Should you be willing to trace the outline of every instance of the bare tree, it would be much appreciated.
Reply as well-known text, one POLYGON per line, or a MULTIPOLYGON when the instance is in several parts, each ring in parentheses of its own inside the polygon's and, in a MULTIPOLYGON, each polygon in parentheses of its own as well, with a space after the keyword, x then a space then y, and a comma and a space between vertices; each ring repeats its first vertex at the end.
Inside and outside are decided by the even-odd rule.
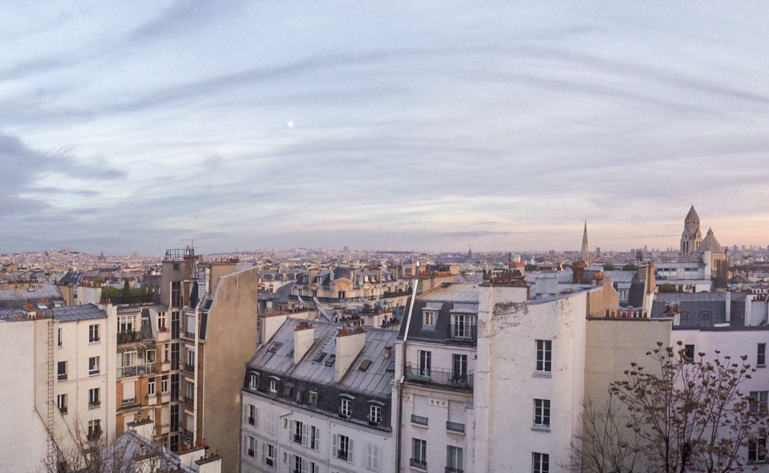
POLYGON ((588 398, 583 404, 582 418, 583 432, 571 446, 571 470, 585 473, 633 473, 639 471, 639 459, 641 452, 641 439, 636 433, 629 429, 624 428, 627 422, 614 396, 610 394, 604 405, 596 406, 588 398))
POLYGON ((176 465, 167 458, 163 447, 141 437, 128 434, 118 437, 108 435, 97 429, 86 430, 82 423, 76 420, 65 438, 55 438, 48 432, 54 442, 54 453, 43 460, 42 473, 150 473, 174 471, 176 465))
POLYGON ((756 400, 741 390, 744 381, 751 378, 752 368, 744 355, 735 360, 716 351, 712 360, 705 359, 705 353, 687 353, 680 340, 675 347, 665 347, 660 341, 657 348, 647 353, 652 369, 648 370, 636 363, 631 363, 630 369, 625 371, 625 379, 611 384, 610 390, 629 412, 628 428, 638 435, 642 441, 640 452, 649 471, 669 473, 702 472, 713 473, 742 472, 746 465, 742 453, 750 438, 766 437, 766 410, 754 408, 756 400))

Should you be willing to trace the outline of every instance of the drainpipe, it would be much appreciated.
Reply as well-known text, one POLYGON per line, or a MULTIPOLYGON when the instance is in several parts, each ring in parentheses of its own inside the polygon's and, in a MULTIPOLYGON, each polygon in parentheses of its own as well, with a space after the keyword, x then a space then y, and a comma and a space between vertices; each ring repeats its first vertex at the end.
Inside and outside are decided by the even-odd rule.
POLYGON ((396 433, 397 437, 396 442, 396 472, 400 473, 401 469, 401 463, 400 465, 402 446, 401 431, 403 412, 403 385, 405 380, 406 362, 406 347, 412 314, 416 296, 417 289, 419 281, 418 276, 418 269, 419 263, 416 262, 412 293, 409 310, 406 321, 406 325, 403 339, 401 352, 402 358, 402 375, 398 381, 398 400, 397 429, 396 433))

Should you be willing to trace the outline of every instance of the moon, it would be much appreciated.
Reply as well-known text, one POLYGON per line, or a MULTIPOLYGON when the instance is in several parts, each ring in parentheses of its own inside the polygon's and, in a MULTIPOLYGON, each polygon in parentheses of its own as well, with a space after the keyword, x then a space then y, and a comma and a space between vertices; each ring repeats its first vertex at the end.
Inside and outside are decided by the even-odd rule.
POLYGON ((287 123, 288 128, 293 128, 294 126, 294 122, 291 120, 290 119, 287 123))

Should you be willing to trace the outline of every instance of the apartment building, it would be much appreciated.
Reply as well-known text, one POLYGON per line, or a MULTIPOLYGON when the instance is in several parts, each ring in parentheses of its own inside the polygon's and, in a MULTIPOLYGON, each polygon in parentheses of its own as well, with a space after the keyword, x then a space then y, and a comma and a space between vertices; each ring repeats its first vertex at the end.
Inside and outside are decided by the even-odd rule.
MULTIPOLYGON (((493 472, 498 471, 567 472, 570 464, 569 449, 582 430, 580 414, 587 384, 600 377, 586 378, 586 355, 587 321, 590 316, 604 317, 619 310, 619 296, 608 279, 592 279, 587 283, 575 282, 569 278, 559 282, 558 274, 529 275, 533 283, 527 283, 519 272, 507 271, 480 284, 452 283, 423 292, 415 301, 410 320, 403 321, 396 348, 396 381, 392 407, 400 421, 396 449, 399 460, 398 471, 493 472)), ((644 312, 640 309, 629 316, 643 318, 644 312)))
POLYGON ((18 373, 13 379, 12 388, 4 391, 9 400, 0 406, 6 419, 14 419, 13 425, 19 427, 3 431, 10 449, 2 454, 4 465, 18 465, 7 471, 22 471, 16 467, 34 462, 38 469, 46 457, 53 458, 57 451, 71 449, 79 436, 95 439, 103 435, 112 436, 115 432, 115 372, 111 367, 115 366, 116 342, 114 318, 93 304, 79 306, 61 307, 40 311, 26 309, 0 312, 0 335, 7 343, 2 349, 8 351, 6 361, 20 361, 18 366, 8 366, 8 373, 18 373), (20 441, 28 442, 29 449, 23 446, 18 450, 20 441), (20 459, 19 455, 30 455, 35 458, 20 459), (19 367, 26 367, 23 374, 19 373, 19 367))
POLYGON ((397 333, 392 330, 363 327, 351 328, 321 321, 309 321, 283 317, 282 323, 247 364, 242 386, 240 471, 244 473, 269 472, 311 473, 393 472, 396 464, 391 409, 392 380, 394 373, 394 346, 397 333))

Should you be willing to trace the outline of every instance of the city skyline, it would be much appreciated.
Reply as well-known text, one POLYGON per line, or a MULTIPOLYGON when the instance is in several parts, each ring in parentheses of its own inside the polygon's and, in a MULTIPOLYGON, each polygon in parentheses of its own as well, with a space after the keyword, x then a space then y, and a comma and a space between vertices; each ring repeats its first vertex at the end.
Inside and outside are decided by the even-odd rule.
POLYGON ((348 247, 365 249, 498 250, 578 249, 584 219, 588 221, 591 249, 676 248, 685 214, 692 203, 701 215, 703 232, 712 227, 722 245, 769 244, 765 155, 769 147, 766 117, 769 106, 763 23, 768 7, 760 3, 723 6, 714 2, 640 5, 596 3, 550 4, 393 3, 360 9, 351 3, 254 4, 234 1, 208 4, 182 1, 125 5, 51 3, 41 7, 13 1, 0 8, 0 111, 0 158, 4 166, 0 196, 5 224, 0 232, 0 254, 67 246, 97 254, 155 254, 192 237, 205 252, 231 251, 235 248, 348 247))

